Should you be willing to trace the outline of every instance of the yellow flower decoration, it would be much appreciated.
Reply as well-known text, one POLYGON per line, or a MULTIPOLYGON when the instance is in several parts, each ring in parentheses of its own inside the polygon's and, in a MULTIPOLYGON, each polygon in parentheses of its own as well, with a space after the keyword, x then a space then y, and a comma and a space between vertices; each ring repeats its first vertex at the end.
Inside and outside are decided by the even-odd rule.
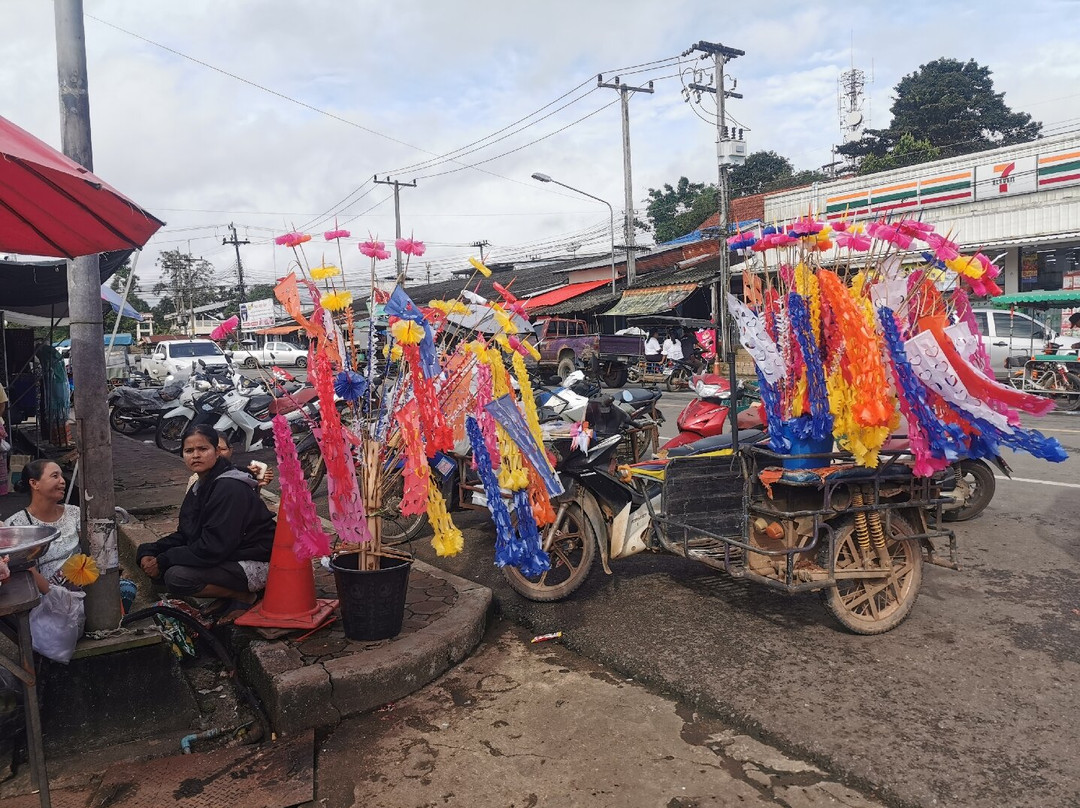
POLYGON ((312 269, 310 273, 312 278, 317 281, 324 280, 341 275, 341 271, 338 267, 330 265, 324 265, 312 269))
POLYGON ((467 306, 460 301, 430 300, 428 306, 449 315, 454 314, 461 315, 465 315, 469 314, 469 310, 467 306))
POLYGON ((425 332, 421 325, 411 320, 398 320, 391 328, 391 332, 395 340, 399 343, 405 345, 412 345, 419 344, 423 338, 425 332))
POLYGON ((981 264, 972 256, 961 255, 957 258, 944 261, 947 267, 958 274, 973 278, 981 278, 985 271, 981 264))
POLYGON ((65 561, 61 568, 61 574, 72 584, 79 587, 87 586, 97 581, 100 575, 99 569, 94 559, 87 555, 79 553, 72 556, 65 561))
POLYGON ((471 265, 485 277, 491 277, 491 270, 478 260, 475 258, 470 257, 469 261, 471 265))
POLYGON ((336 311, 343 310, 352 304, 352 292, 343 291, 341 292, 332 292, 323 294, 321 298, 321 303, 322 307, 330 311, 336 311))
POLYGON ((390 349, 389 356, 390 360, 397 362, 401 361, 403 354, 403 348, 399 345, 395 345, 390 349))
POLYGON ((434 478, 428 477, 427 514, 434 533, 431 543, 438 556, 442 557, 455 555, 463 549, 463 535, 454 523, 447 509, 445 500, 434 478))

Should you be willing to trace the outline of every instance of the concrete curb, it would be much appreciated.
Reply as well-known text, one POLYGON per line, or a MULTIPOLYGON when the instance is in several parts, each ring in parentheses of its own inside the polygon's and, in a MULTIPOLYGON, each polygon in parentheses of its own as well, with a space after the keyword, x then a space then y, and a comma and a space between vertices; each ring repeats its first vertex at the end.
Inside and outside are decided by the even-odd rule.
MULTIPOLYGON (((237 664, 242 678, 255 689, 265 706, 275 731, 282 735, 335 724, 343 718, 369 711, 418 690, 466 658, 480 642, 492 613, 493 595, 490 589, 415 559, 412 567, 452 585, 457 597, 446 613, 429 625, 394 640, 358 645, 356 652, 307 665, 297 650, 286 642, 259 639, 245 631, 233 639, 234 648, 239 645, 237 664)), ((136 547, 159 537, 138 520, 119 526, 120 551, 133 578, 148 588, 149 582, 133 562, 136 547)))
POLYGON ((415 560, 414 568, 445 581, 454 587, 458 597, 447 613, 431 625, 396 640, 388 641, 319 663, 305 665, 295 649, 274 641, 254 640, 241 652, 238 662, 242 674, 261 696, 276 732, 286 734, 334 724, 343 718, 365 712, 402 698, 432 681, 468 656, 483 636, 491 610, 492 592, 488 589, 415 560))

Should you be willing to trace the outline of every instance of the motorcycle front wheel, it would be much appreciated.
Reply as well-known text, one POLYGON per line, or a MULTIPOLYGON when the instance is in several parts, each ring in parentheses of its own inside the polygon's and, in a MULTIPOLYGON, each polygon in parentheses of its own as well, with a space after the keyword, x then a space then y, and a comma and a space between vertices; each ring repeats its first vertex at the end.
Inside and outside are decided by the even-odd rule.
POLYGON ((675 392, 689 389, 691 374, 690 369, 684 365, 680 365, 673 370, 671 374, 667 377, 666 384, 668 392, 675 392))
POLYGON ((160 449, 172 453, 177 454, 181 451, 183 435, 191 420, 186 416, 179 415, 168 418, 163 416, 159 419, 155 435, 155 443, 160 449))
POLYGON ((427 516, 423 513, 411 516, 404 516, 399 512, 403 495, 404 476, 399 469, 387 472, 390 476, 387 487, 383 490, 382 519, 382 544, 389 546, 396 546, 410 541, 418 535, 426 524, 427 516))
POLYGON ((551 568, 537 577, 526 577, 516 568, 508 566, 502 568, 503 575, 512 589, 529 600, 540 602, 549 602, 561 600, 569 596, 583 584, 591 569, 596 553, 596 538, 591 524, 577 502, 570 502, 555 524, 547 527, 542 534, 545 540, 554 531, 554 538, 548 551, 551 568))

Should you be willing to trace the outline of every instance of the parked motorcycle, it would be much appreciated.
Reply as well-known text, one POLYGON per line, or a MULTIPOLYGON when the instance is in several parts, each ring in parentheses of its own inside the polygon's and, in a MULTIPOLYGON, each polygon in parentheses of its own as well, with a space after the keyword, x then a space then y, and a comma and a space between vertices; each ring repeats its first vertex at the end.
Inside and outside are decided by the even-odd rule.
POLYGON ((111 428, 121 434, 131 435, 143 430, 155 428, 162 413, 173 408, 184 387, 177 382, 160 388, 138 388, 130 386, 121 386, 111 389, 107 401, 110 408, 109 420, 111 428))

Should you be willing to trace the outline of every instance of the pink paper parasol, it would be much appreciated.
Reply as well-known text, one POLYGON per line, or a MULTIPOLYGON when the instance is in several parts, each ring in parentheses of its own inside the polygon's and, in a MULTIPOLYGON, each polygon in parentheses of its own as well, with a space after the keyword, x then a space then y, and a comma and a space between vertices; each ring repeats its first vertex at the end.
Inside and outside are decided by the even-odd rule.
POLYGON ((235 331, 239 324, 239 318, 235 315, 222 322, 211 331, 210 338, 215 341, 224 339, 234 331, 235 331))

